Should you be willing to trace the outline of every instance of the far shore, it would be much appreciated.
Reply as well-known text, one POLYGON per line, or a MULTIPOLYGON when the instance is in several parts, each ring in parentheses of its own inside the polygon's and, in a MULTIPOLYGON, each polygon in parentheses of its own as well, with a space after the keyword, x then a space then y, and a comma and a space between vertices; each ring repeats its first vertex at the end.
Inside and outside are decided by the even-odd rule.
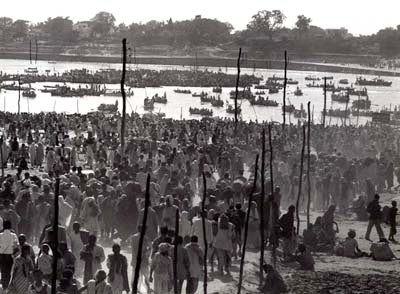
MULTIPOLYGON (((232 58, 214 57, 197 57, 199 58, 185 56, 181 57, 175 56, 136 56, 136 64, 152 64, 189 66, 194 67, 195 65, 205 67, 218 67, 222 68, 229 67, 236 67, 237 60, 232 58)), ((390 76, 400 77, 400 72, 394 71, 363 67, 354 65, 347 65, 290 61, 287 70, 324 72, 333 73, 349 73, 361 75, 390 76)), ((78 55, 74 55, 60 54, 56 55, 52 54, 39 54, 37 58, 39 60, 51 61, 76 62, 109 63, 122 63, 122 56, 78 55)), ((284 64, 283 60, 271 60, 249 59, 242 63, 241 68, 271 69, 284 69, 284 64)), ((29 52, 3 52, 0 52, 0 59, 12 59, 29 60, 29 52)))

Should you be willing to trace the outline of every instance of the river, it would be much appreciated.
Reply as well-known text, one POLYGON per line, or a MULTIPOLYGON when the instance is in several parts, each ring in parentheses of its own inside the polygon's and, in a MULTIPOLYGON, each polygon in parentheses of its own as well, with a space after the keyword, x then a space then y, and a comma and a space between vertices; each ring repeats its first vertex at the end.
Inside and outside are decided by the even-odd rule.
MULTIPOLYGON (((168 100, 167 104, 155 104, 154 112, 163 112, 168 117, 177 119, 182 118, 187 119, 199 117, 189 115, 189 107, 203 107, 213 109, 214 116, 227 117, 234 117, 225 111, 227 101, 233 105, 233 100, 229 98, 229 92, 235 88, 223 88, 221 99, 225 102, 225 106, 220 108, 213 107, 209 104, 201 105, 200 99, 187 94, 179 94, 172 91, 178 87, 162 87, 160 88, 134 88, 134 96, 127 98, 127 112, 135 111, 141 114, 145 113, 143 106, 143 98, 152 96, 157 93, 161 95, 166 92, 168 100)), ((31 85, 36 91, 37 97, 33 99, 21 97, 20 108, 21 112, 30 112, 35 113, 43 111, 48 112, 52 111, 70 113, 85 113, 96 110, 101 103, 114 103, 118 98, 120 111, 122 108, 121 97, 112 97, 108 96, 71 98, 53 97, 48 93, 39 92, 46 85, 52 85, 52 83, 37 83, 31 85)), ((23 73, 27 67, 37 67, 40 73, 60 73, 67 70, 84 68, 94 71, 101 69, 121 68, 121 64, 71 62, 58 62, 54 64, 39 60, 36 64, 30 64, 29 60, 20 60, 2 59, 0 63, 0 71, 12 74, 23 73)), ((307 88, 305 77, 309 75, 323 77, 324 73, 314 72, 288 71, 287 77, 299 81, 299 86, 305 95, 296 98, 293 93, 297 85, 287 85, 287 104, 293 104, 298 110, 302 103, 307 108, 307 102, 311 101, 311 109, 314 113, 314 121, 317 123, 321 121, 321 113, 323 109, 323 90, 319 88, 307 88)), ((395 105, 400 104, 400 78, 392 77, 385 77, 385 79, 393 82, 391 87, 368 87, 369 98, 372 102, 372 110, 379 110, 385 107, 393 109, 395 105)), ((280 107, 269 107, 251 106, 247 100, 240 101, 242 108, 242 119, 246 120, 271 121, 282 122, 282 112, 281 107, 284 93, 281 91, 277 94, 268 95, 270 99, 275 100, 280 103, 280 107)), ((0 110, 18 112, 18 91, 2 91, 0 93, 0 110)), ((256 69, 255 73, 253 69, 241 69, 242 74, 254 74, 261 77, 265 80, 274 75, 283 76, 283 70, 256 69)), ((127 65, 131 69, 138 68, 159 70, 164 69, 170 69, 193 70, 187 66, 149 65, 127 65)), ((356 74, 326 73, 325 76, 333 76, 336 85, 340 79, 348 79, 350 83, 354 83, 356 79, 356 74)), ((331 93, 327 92, 327 109, 334 108, 345 109, 345 104, 332 103, 330 97, 331 93)), ((219 70, 231 74, 236 74, 236 68, 219 68, 207 67, 208 70, 215 71, 219 70)), ((204 91, 212 94, 212 88, 203 88, 189 87, 192 93, 204 91)), ((336 124, 343 123, 340 119, 327 117, 327 123, 336 124)), ((286 121, 294 123, 298 121, 292 115, 287 117, 286 121)), ((118 84, 106 85, 108 89, 120 89, 118 84)), ((368 118, 360 117, 358 122, 361 124, 366 122, 368 118)), ((351 116, 351 123, 356 124, 358 119, 351 116)), ((351 95, 350 108, 352 100, 359 98, 351 95)), ((198 67, 198 70, 204 70, 204 67, 198 67)), ((375 76, 363 76, 370 79, 375 76)))

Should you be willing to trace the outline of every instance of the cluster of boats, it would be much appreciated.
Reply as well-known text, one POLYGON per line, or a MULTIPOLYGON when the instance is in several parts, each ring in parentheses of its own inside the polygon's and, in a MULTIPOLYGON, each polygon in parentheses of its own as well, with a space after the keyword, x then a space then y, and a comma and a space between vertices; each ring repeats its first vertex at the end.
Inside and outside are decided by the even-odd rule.
POLYGON ((150 111, 154 109, 154 104, 157 103, 166 104, 167 102, 167 96, 165 91, 164 94, 161 96, 156 93, 152 98, 147 97, 147 98, 144 99, 144 109, 146 110, 150 110, 150 111))
POLYGON ((190 107, 189 109, 189 113, 192 115, 210 116, 214 115, 213 114, 213 111, 211 109, 203 108, 195 108, 190 107))

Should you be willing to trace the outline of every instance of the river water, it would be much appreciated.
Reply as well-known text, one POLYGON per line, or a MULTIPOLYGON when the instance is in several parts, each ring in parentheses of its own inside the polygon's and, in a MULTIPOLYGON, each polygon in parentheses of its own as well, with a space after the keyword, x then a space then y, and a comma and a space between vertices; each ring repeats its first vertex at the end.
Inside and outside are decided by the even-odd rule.
MULTIPOLYGON (((168 117, 179 119, 201 118, 189 115, 189 107, 202 107, 213 109, 214 116, 227 117, 234 117, 226 112, 226 101, 233 105, 233 100, 229 98, 229 92, 235 88, 223 88, 221 96, 225 103, 224 107, 215 108, 208 104, 201 105, 200 98, 185 94, 179 94, 172 91, 178 87, 162 87, 160 88, 134 88, 134 96, 127 98, 127 112, 134 111, 141 114, 146 113, 143 107, 143 101, 145 97, 151 97, 157 93, 161 95, 166 92, 168 100, 167 104, 155 104, 154 112, 163 112, 168 117)), ((118 98, 120 110, 122 108, 121 97, 76 97, 69 98, 53 97, 48 93, 39 92, 46 85, 52 85, 52 83, 36 83, 31 86, 36 89, 37 98, 33 99, 21 97, 20 112, 64 112, 68 114, 77 112, 84 113, 95 111, 100 103, 114 103, 118 98)), ((287 85, 287 104, 293 104, 298 110, 302 103, 307 108, 307 102, 311 101, 311 110, 314 114, 314 121, 317 123, 321 121, 321 113, 323 109, 323 90, 319 88, 307 88, 305 77, 311 75, 319 77, 328 76, 333 76, 336 85, 340 79, 348 79, 350 83, 355 83, 356 75, 352 74, 288 71, 287 77, 299 81, 299 86, 305 95, 296 98, 293 93, 297 85, 287 85)), ((59 62, 52 64, 45 61, 39 61, 35 64, 30 64, 29 60, 18 60, 2 59, 0 63, 0 71, 12 74, 23 73, 27 67, 37 67, 40 73, 61 73, 67 70, 84 68, 94 71, 101 69, 121 68, 121 64, 70 62, 59 62)), ((383 78, 393 82, 392 87, 368 87, 369 98, 372 102, 372 110, 379 110, 400 105, 400 78, 392 77, 383 78)), ((275 100, 280 103, 280 107, 271 107, 251 106, 247 100, 240 101, 242 108, 242 119, 246 120, 271 121, 282 122, 282 112, 281 107, 283 99, 283 92, 281 91, 277 94, 268 95, 270 99, 275 100)), ((0 92, 0 110, 18 112, 18 91, 4 91, 0 92)), ((241 69, 242 74, 254 74, 261 77, 265 80, 274 75, 283 76, 283 70, 251 69, 241 69)), ((127 65, 131 69, 139 68, 159 70, 167 69, 193 70, 187 66, 147 65, 127 65)), ((327 92, 327 109, 335 108, 345 109, 345 104, 332 103, 330 97, 331 93, 327 92)), ((236 68, 219 68, 207 67, 208 70, 215 71, 220 70, 229 74, 236 74, 236 68)), ((189 87, 192 93, 204 91, 214 95, 211 88, 203 88, 189 87)), ((327 123, 336 124, 342 124, 341 119, 327 117, 327 123)), ((118 84, 106 85, 108 89, 120 89, 118 84)), ((298 120, 289 115, 285 121, 294 123, 298 120)), ((360 117, 358 122, 361 124, 366 122, 368 118, 360 117)), ((358 119, 352 116, 351 122, 356 125, 358 119)), ((358 96, 351 96, 350 107, 352 100, 357 100, 358 96)), ((206 67, 198 67, 198 70, 204 70, 206 67)), ((369 79, 375 76, 364 76, 369 79)))

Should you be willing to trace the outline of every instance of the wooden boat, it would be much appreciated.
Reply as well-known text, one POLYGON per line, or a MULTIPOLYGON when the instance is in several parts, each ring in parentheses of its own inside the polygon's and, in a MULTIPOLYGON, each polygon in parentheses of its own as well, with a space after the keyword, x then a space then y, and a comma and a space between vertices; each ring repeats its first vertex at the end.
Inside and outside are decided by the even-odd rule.
POLYGON ((38 70, 37 67, 29 67, 23 71, 27 74, 38 74, 38 70))
POLYGON ((349 84, 349 83, 348 79, 340 79, 339 82, 339 84, 344 84, 345 85, 349 84))
MULTIPOLYGON (((248 89, 244 90, 238 91, 238 99, 252 99, 250 98, 255 97, 252 93, 250 89, 248 89)), ((236 91, 231 91, 230 94, 230 99, 235 99, 236 93, 236 91)))
POLYGON ((270 94, 274 94, 279 93, 279 89, 277 88, 270 88, 268 92, 270 94))
MULTIPOLYGON (((120 97, 122 96, 122 92, 119 90, 114 90, 108 91, 106 90, 103 95, 104 96, 111 96, 116 97, 114 96, 120 97)), ((134 92, 130 88, 127 92, 126 90, 125 93, 126 97, 130 97, 134 96, 134 92)))
POLYGON ((191 94, 191 90, 187 89, 174 89, 175 94, 176 93, 183 94, 191 94))
POLYGON ((167 103, 167 99, 166 92, 164 92, 163 96, 158 96, 160 95, 156 94, 152 97, 152 99, 154 102, 155 103, 160 103, 165 104, 167 103))
POLYGON ((212 90, 213 93, 222 93, 222 88, 220 87, 214 87, 212 90))
POLYGON ((331 95, 332 102, 333 101, 340 103, 348 103, 350 100, 348 93, 342 92, 337 93, 333 92, 331 95))
POLYGON ((100 104, 97 109, 98 109, 98 111, 109 113, 114 113, 118 111, 118 101, 116 100, 115 104, 100 104))
POLYGON ((224 104, 223 99, 222 101, 219 96, 218 98, 213 97, 211 99, 211 105, 214 107, 223 107, 224 104))
POLYGON ((272 107, 276 107, 280 104, 274 100, 269 100, 268 97, 266 98, 259 96, 258 99, 256 99, 254 98, 249 100, 250 104, 252 105, 263 106, 272 107))
POLYGON ((269 88, 265 85, 256 85, 254 88, 258 90, 262 90, 267 89, 269 88))
MULTIPOLYGON (((231 114, 235 114, 235 107, 229 104, 226 110, 227 113, 231 114)), ((240 106, 238 106, 237 111, 238 114, 240 114, 242 110, 240 106)))
POLYGON ((154 100, 149 98, 145 98, 144 101, 144 109, 147 110, 153 110, 154 108, 154 100))
POLYGON ((321 79, 317 77, 310 75, 309 75, 305 77, 305 80, 308 81, 320 81, 321 79))
POLYGON ((209 109, 203 108, 194 108, 190 107, 189 109, 189 113, 192 115, 210 116, 214 115, 213 114, 213 111, 209 109))
POLYGON ((265 91, 257 91, 256 90, 255 95, 265 95, 266 94, 265 91))
POLYGON ((23 91, 22 95, 23 97, 32 98, 36 98, 36 94, 34 90, 30 89, 31 90, 27 90, 23 91))
POLYGON ((358 109, 365 110, 369 110, 371 106, 371 102, 368 97, 365 99, 354 100, 352 103, 352 107, 354 110, 358 109))
POLYGON ((295 109, 294 105, 288 105, 284 106, 286 107, 282 106, 282 112, 284 109, 286 113, 292 113, 296 110, 295 109))
POLYGON ((376 78, 369 80, 367 79, 362 77, 358 77, 356 80, 355 85, 364 86, 375 86, 390 87, 392 84, 392 82, 383 80, 384 79, 376 78))
MULTIPOLYGON (((345 110, 337 109, 330 109, 326 111, 326 115, 328 116, 337 117, 348 117, 350 114, 350 109, 345 110)), ((323 116, 323 112, 321 112, 322 114, 323 116)))
POLYGON ((203 91, 200 93, 194 93, 193 92, 192 97, 198 97, 207 96, 208 94, 203 91))

